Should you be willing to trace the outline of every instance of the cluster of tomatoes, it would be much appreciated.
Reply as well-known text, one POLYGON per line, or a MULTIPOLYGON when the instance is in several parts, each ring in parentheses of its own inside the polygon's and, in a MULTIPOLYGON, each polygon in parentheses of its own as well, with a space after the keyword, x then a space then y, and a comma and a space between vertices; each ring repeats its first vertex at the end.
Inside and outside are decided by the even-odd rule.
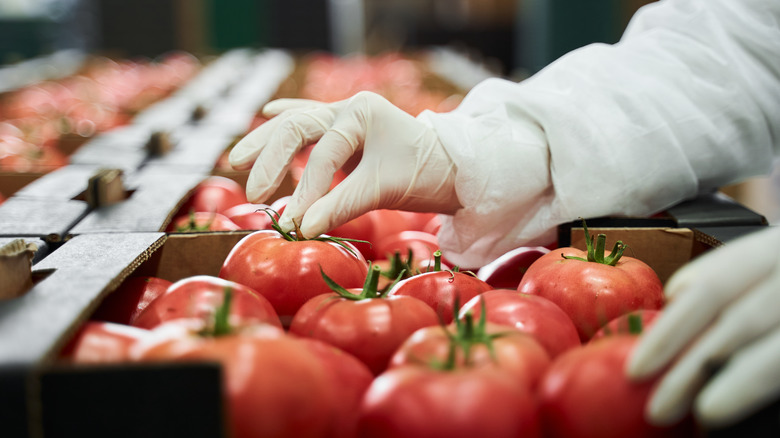
POLYGON ((42 82, 21 88, 0 96, 0 170, 14 172, 47 172, 67 164, 67 158, 59 143, 69 135, 86 138, 129 122, 133 115, 150 104, 164 97, 190 79, 200 68, 200 62, 191 55, 184 53, 172 53, 156 61, 134 60, 113 61, 107 58, 94 58, 77 74, 60 79, 42 82))
MULTIPOLYGON (((72 362, 163 361, 211 360, 223 364, 230 436, 426 437, 430 436, 557 437, 691 436, 696 428, 690 418, 673 427, 656 428, 643 420, 644 407, 655 380, 629 382, 622 369, 637 340, 636 328, 650 325, 664 304, 661 281, 649 266, 623 254, 623 244, 604 252, 604 238, 588 239, 589 251, 566 248, 520 248, 473 272, 462 272, 442 258, 435 235, 438 221, 435 215, 385 210, 368 213, 322 236, 307 239, 277 227, 278 210, 258 205, 245 208, 243 219, 252 218, 251 233, 238 242, 225 259, 218 277, 202 275, 171 282, 153 277, 132 277, 108 297, 61 354, 72 362)), ((187 207, 202 202, 212 224, 217 214, 236 220, 229 212, 246 202, 215 204, 228 196, 193 196, 187 207)), ((284 209, 284 198, 273 205, 284 209)))
POLYGON ((343 58, 325 54, 318 54, 308 59, 299 97, 326 102, 333 102, 349 98, 359 91, 372 91, 385 97, 395 105, 412 115, 416 115, 427 109, 443 112, 451 110, 459 103, 460 98, 432 88, 426 82, 425 70, 420 63, 398 52, 390 52, 377 56, 354 56, 343 58))

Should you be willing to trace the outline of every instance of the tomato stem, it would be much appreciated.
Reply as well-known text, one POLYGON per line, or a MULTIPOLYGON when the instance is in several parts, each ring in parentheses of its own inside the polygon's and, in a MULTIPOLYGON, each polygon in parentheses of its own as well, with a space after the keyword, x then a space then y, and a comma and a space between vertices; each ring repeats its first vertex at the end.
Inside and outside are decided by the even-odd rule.
MULTIPOLYGON (((388 291, 380 292, 378 289, 378 283, 381 273, 381 268, 377 265, 373 265, 369 262, 369 267, 366 279, 364 283, 363 288, 360 294, 355 294, 349 291, 327 276, 320 265, 321 276, 331 290, 343 298, 356 301, 359 300, 375 298, 384 298, 388 291)), ((400 279, 400 274, 399 277, 396 282, 400 279)))
POLYGON ((634 335, 638 335, 642 333, 643 329, 643 324, 642 319, 640 315, 635 313, 632 313, 627 316, 628 321, 628 325, 629 333, 634 335))
POLYGON ((366 243, 370 245, 370 242, 362 240, 329 236, 319 236, 311 238, 307 238, 302 234, 298 223, 293 220, 293 224, 295 229, 294 233, 287 232, 283 231, 276 218, 280 215, 270 207, 262 209, 270 218, 272 222, 271 228, 276 231, 284 238, 288 241, 302 241, 311 240, 327 242, 331 242, 337 244, 355 256, 358 256, 353 246, 349 246, 344 242, 366 243))
POLYGON ((592 237, 589 233, 585 219, 582 219, 583 227, 585 235, 587 259, 580 257, 561 254, 563 258, 567 259, 591 262, 614 266, 618 263, 624 252, 626 247, 622 241, 617 241, 614 246, 609 256, 605 256, 606 242, 606 234, 599 234, 596 238, 595 246, 592 237))

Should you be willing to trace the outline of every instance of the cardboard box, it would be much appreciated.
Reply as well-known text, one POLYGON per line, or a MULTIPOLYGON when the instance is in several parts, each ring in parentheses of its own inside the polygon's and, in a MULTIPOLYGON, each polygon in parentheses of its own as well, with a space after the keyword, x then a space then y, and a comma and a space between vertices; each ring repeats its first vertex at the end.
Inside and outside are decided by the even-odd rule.
POLYGON ((211 363, 187 364, 122 364, 99 366, 67 366, 55 361, 58 353, 79 326, 86 321, 102 300, 131 275, 156 275, 173 280, 196 274, 217 274, 222 262, 235 243, 247 233, 225 233, 196 236, 183 235, 167 236, 161 233, 123 233, 119 234, 87 234, 74 237, 34 265, 33 271, 37 280, 30 291, 16 299, 0 303, 0 384, 4 388, 0 393, 0 417, 4 436, 28 437, 75 436, 84 437, 127 436, 166 437, 175 436, 220 437, 225 435, 220 365, 211 363))
MULTIPOLYGON (((217 275, 222 262, 232 247, 249 232, 226 232, 220 233, 182 234, 145 233, 87 234, 75 236, 33 267, 41 279, 29 293, 15 303, 0 303, 0 351, 7 352, 0 356, 0 405, 10 407, 0 412, 5 431, 14 431, 13 436, 137 436, 179 436, 185 430, 189 437, 224 436, 224 416, 220 385, 220 367, 215 364, 123 364, 99 366, 62 366, 55 361, 57 353, 73 333, 94 311, 103 299, 129 277, 152 275, 172 281, 199 274, 217 275)), ((706 435, 714 437, 775 436, 775 417, 763 412, 738 425, 706 435)), ((676 245, 667 250, 667 254, 683 262, 690 249, 684 245, 676 245)), ((624 230, 627 241, 645 230, 624 230)), ((681 232, 687 239, 692 234, 681 232)))
MULTIPOLYGON (((676 205, 658 215, 647 218, 613 217, 586 219, 590 235, 604 234, 607 236, 606 247, 611 250, 616 241, 621 240, 627 247, 625 254, 640 259, 652 267, 664 283, 680 267, 704 252, 734 239, 766 227, 768 223, 763 216, 739 204, 721 193, 703 194, 696 198, 676 205)), ((573 221, 560 226, 558 230, 558 246, 573 246, 585 250, 585 239, 582 221, 573 221)))

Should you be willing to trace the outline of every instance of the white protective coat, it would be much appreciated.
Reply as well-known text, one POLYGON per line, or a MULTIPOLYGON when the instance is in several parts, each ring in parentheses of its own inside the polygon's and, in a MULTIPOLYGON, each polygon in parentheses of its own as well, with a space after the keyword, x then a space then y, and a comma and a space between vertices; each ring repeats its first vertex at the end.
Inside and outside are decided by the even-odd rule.
POLYGON ((773 157, 780 149, 780 2, 776 0, 666 0, 646 6, 635 15, 619 44, 593 44, 569 53, 521 84, 493 78, 476 86, 455 111, 443 114, 423 113, 417 118, 435 129, 457 168, 456 191, 463 208, 453 216, 444 216, 439 242, 451 261, 462 266, 480 266, 518 246, 552 243, 556 225, 582 217, 652 214, 699 193, 770 171, 773 157))

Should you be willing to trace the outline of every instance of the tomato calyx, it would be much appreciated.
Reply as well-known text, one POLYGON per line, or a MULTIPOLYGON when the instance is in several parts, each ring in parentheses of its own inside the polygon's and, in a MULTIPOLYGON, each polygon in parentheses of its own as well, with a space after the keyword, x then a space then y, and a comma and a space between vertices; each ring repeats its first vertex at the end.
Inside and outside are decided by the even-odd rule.
POLYGON ((198 332, 199 335, 205 337, 217 337, 229 335, 234 331, 229 321, 230 308, 232 299, 232 288, 226 287, 224 290, 224 296, 222 304, 217 308, 213 315, 213 319, 210 324, 198 332))
POLYGON ((606 234, 597 234, 595 246, 592 237, 589 233, 585 220, 583 218, 583 227, 585 236, 586 244, 587 259, 580 257, 561 254, 564 259, 579 260, 579 261, 594 262, 611 266, 615 266, 622 256, 627 246, 621 241, 616 242, 609 256, 605 256, 606 238, 606 234))
MULTIPOLYGON (((450 342, 446 361, 442 362, 434 360, 428 364, 433 368, 442 371, 451 371, 457 368, 457 353, 459 349, 463 355, 463 364, 468 367, 472 365, 472 357, 471 353, 472 349, 475 345, 485 345, 490 355, 491 359, 495 362, 496 358, 493 342, 496 339, 504 336, 508 333, 488 333, 487 328, 486 307, 485 300, 480 300, 481 311, 479 320, 475 323, 472 310, 465 313, 462 318, 457 318, 457 311, 454 319, 455 327, 455 333, 443 328, 450 342)), ((454 309, 460 309, 459 300, 456 296, 454 309)))
POLYGON ((189 220, 186 225, 180 226, 176 226, 176 232, 186 233, 187 232, 202 232, 209 231, 211 225, 213 221, 213 215, 212 219, 206 222, 202 225, 198 225, 196 215, 194 210, 189 210, 189 220))
POLYGON ((298 223, 293 220, 294 232, 287 232, 283 230, 276 219, 279 215, 276 211, 271 208, 264 208, 263 211, 269 216, 272 222, 271 226, 273 230, 277 231, 286 241, 318 241, 329 242, 337 244, 352 254, 356 256, 357 254, 354 248, 344 242, 368 243, 367 244, 371 245, 370 242, 362 240, 322 235, 310 238, 305 237, 301 231, 298 223))
MULTIPOLYGON (((633 335, 641 335, 644 329, 643 325, 642 316, 636 313, 631 313, 626 316, 628 324, 628 334, 633 335)), ((619 333, 620 332, 614 333, 613 332, 608 325, 604 325, 604 334, 608 336, 619 333)))
POLYGON ((333 292, 339 295, 339 297, 355 301, 366 299, 379 298, 386 298, 388 292, 403 276, 405 271, 401 271, 392 284, 388 287, 382 290, 378 289, 378 284, 381 273, 381 268, 377 265, 373 265, 369 261, 369 267, 365 282, 362 288, 361 293, 357 294, 351 292, 337 283, 325 274, 324 270, 320 266, 320 271, 323 279, 333 292))

